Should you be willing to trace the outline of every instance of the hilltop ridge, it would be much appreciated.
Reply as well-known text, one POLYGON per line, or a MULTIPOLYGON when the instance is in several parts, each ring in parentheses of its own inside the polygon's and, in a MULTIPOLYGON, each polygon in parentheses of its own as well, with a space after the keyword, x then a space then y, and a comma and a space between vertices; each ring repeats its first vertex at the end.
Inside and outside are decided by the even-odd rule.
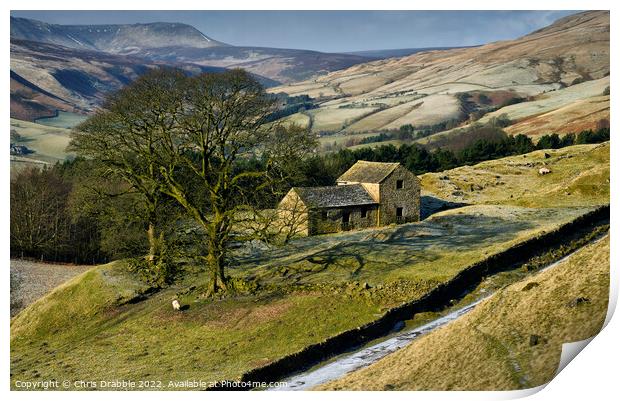
POLYGON ((171 46, 183 46, 199 48, 206 48, 230 45, 215 40, 207 36, 192 26, 188 24, 160 22, 140 24, 72 25, 51 24, 30 19, 11 17, 11 38, 54 44, 77 49, 102 51, 117 54, 132 54, 144 49, 171 46))

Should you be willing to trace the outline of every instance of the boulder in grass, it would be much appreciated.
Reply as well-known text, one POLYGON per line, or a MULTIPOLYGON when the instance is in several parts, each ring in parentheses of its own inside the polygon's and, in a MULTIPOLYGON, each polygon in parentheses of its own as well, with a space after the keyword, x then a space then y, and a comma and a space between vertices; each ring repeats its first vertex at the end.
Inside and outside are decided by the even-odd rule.
POLYGON ((536 282, 528 282, 522 289, 522 291, 528 291, 540 285, 536 282))
POLYGON ((543 167, 538 170, 539 175, 546 175, 552 172, 551 171, 551 170, 545 167, 543 167))
POLYGON ((580 305, 591 302, 590 301, 590 299, 586 297, 578 297, 568 302, 567 306, 571 308, 574 308, 580 305))

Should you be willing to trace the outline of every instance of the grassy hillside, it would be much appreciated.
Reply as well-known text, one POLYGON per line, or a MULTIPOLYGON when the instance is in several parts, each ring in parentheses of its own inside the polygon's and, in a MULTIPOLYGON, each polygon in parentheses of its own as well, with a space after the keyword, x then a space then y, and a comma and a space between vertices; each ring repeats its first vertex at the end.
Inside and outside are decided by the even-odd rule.
POLYGON ((505 129, 510 134, 524 134, 536 138, 547 133, 556 133, 561 134, 576 133, 596 127, 599 122, 603 120, 608 120, 610 115, 609 109, 610 95, 604 95, 600 96, 593 96, 583 99, 575 101, 566 105, 541 114, 532 114, 505 129))
MULTIPOLYGON (((585 196, 582 207, 575 202, 569 207, 545 207, 546 192, 532 193, 530 208, 511 204, 509 189, 493 193, 471 201, 483 203, 437 213, 422 222, 299 239, 284 247, 239 249, 231 263, 230 275, 246 283, 246 290, 236 296, 220 299, 204 298, 206 277, 197 266, 186 266, 187 276, 172 287, 141 297, 147 289, 129 273, 122 262, 96 267, 57 289, 53 293, 29 306, 11 321, 11 380, 30 380, 38 378, 109 380, 115 378, 166 380, 200 379, 209 380, 235 379, 245 372, 339 333, 377 319, 389 308, 419 297, 473 263, 542 232, 546 232, 590 210, 590 205, 607 203, 608 195, 585 196), (173 312, 170 302, 177 297, 190 308, 182 312, 173 312)), ((560 152, 568 159, 586 172, 598 164, 609 170, 609 159, 602 150, 609 145, 564 148, 560 152)), ((502 176, 519 178, 518 185, 534 189, 539 176, 523 174, 521 166, 507 159, 496 161, 496 168, 502 176)), ((427 195, 421 200, 425 214, 441 205, 443 189, 430 174, 421 178, 427 195)), ((559 187, 575 183, 572 174, 552 174, 548 176, 559 187)), ((588 177, 588 185, 609 186, 602 174, 588 177)), ((462 174, 457 169, 443 174, 459 178, 462 174)), ((536 152, 525 157, 535 160, 541 156, 536 152)))
POLYGON ((510 207, 473 206, 461 210, 444 212, 422 224, 414 224, 379 230, 370 230, 301 240, 289 247, 261 253, 258 257, 242 257, 232 274, 261 286, 257 290, 237 297, 220 300, 204 299, 201 285, 207 281, 202 274, 190 274, 184 282, 155 294, 138 303, 126 303, 143 288, 122 267, 122 263, 98 267, 73 280, 27 308, 13 319, 11 327, 12 378, 28 380, 43 376, 72 380, 83 377, 101 380, 123 377, 130 379, 178 380, 190 378, 216 380, 235 378, 246 371, 343 331, 376 319, 388 308, 421 295, 437 284, 448 279, 469 264, 544 230, 548 231, 582 213, 584 209, 534 210, 510 207), (177 295, 190 308, 183 313, 174 312, 169 304, 177 295))
MULTIPOLYGON (((610 76, 601 79, 584 82, 569 87, 540 94, 527 101, 503 107, 487 114, 475 123, 483 124, 494 118, 504 114, 513 122, 504 130, 511 134, 523 134, 536 138, 546 134, 553 133, 563 134, 570 133, 577 133, 583 130, 596 128, 600 120, 609 120, 609 95, 603 95, 610 84, 610 76)), ((445 146, 446 139, 455 135, 462 126, 458 128, 446 131, 418 140, 421 144, 432 147, 445 146)))
POLYGON ((517 125, 509 132, 538 136, 552 131, 562 133, 595 128, 600 119, 609 119, 609 102, 604 97, 605 88, 609 86, 609 12, 595 11, 575 14, 559 20, 550 26, 514 40, 496 42, 472 48, 422 52, 410 56, 369 62, 307 80, 269 89, 274 93, 285 92, 294 95, 306 94, 322 102, 321 107, 313 112, 316 116, 328 115, 332 125, 312 127, 315 132, 327 130, 345 133, 379 132, 410 124, 416 126, 431 125, 456 119, 465 124, 473 113, 508 113, 517 125), (359 115, 351 119, 351 109, 360 109, 359 115), (471 96, 466 102, 463 93, 471 96), (375 112, 361 113, 372 108, 375 112))
POLYGON ((608 203, 610 194, 609 180, 610 174, 610 143, 594 145, 578 145, 555 150, 551 149, 537 151, 524 155, 514 156, 484 162, 471 166, 465 166, 438 173, 428 173, 421 176, 423 190, 428 191, 443 199, 455 202, 516 205, 532 207, 568 207, 608 203), (542 167, 547 167, 552 173, 542 176, 537 171, 542 167))
POLYGON ((501 290, 475 308, 472 312, 450 324, 433 332, 371 366, 318 388, 322 390, 504 390, 535 387, 551 380, 559 364, 562 344, 586 339, 598 333, 602 326, 607 312, 609 288, 610 246, 608 235, 603 240, 582 249, 557 266, 501 290))
POLYGON ((30 149, 36 151, 30 157, 49 162, 53 162, 64 159, 67 155, 66 148, 70 140, 70 130, 65 128, 51 126, 35 123, 15 119, 11 119, 11 130, 15 130, 21 139, 14 143, 26 145, 30 149))

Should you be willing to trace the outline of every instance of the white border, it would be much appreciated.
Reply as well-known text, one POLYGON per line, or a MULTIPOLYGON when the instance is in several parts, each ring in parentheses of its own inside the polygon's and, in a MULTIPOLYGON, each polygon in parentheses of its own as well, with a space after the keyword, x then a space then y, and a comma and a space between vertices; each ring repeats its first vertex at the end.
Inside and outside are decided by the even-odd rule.
MULTIPOLYGON (((10 0, 3 3, 5 23, 1 25, 4 46, 3 57, 6 74, 9 63, 9 13, 11 9, 22 10, 54 9, 74 10, 133 10, 138 9, 173 10, 246 10, 261 9, 284 10, 290 9, 305 10, 377 9, 388 10, 500 10, 585 10, 602 9, 611 10, 611 71, 618 65, 618 53, 615 49, 620 3, 609 1, 553 1, 527 0, 498 2, 486 0, 417 2, 400 0, 385 0, 378 3, 365 0, 315 0, 306 3, 302 2, 264 0, 258 3, 249 1, 233 0, 212 2, 179 0, 175 1, 154 0, 147 2, 108 0, 104 2, 67 0, 46 1, 10 0)), ((618 343, 620 336, 619 318, 611 319, 617 301, 619 276, 618 267, 618 240, 615 234, 617 211, 615 203, 611 209, 612 220, 611 251, 612 281, 607 325, 575 359, 553 380, 544 388, 515 392, 358 392, 352 394, 337 392, 324 393, 310 392, 295 393, 295 399, 319 398, 337 400, 352 397, 362 400, 381 397, 399 400, 490 400, 519 398, 540 390, 532 399, 540 400, 607 399, 618 390, 617 368, 620 355, 618 343)), ((1 285, 5 300, 1 313, 5 318, 0 331, 2 335, 0 388, 10 399, 23 400, 41 399, 54 400, 78 399, 109 400, 111 394, 102 392, 88 393, 47 392, 45 395, 33 392, 9 392, 9 295, 9 199, 8 195, 10 162, 7 152, 1 175, 5 194, 2 200, 2 257, 5 267, 5 275, 1 285)), ((147 397, 151 400, 166 400, 179 397, 192 400, 242 398, 249 397, 265 400, 288 399, 292 393, 255 392, 249 393, 203 393, 199 392, 177 393, 128 393, 120 392, 112 395, 115 399, 131 399, 147 397)), ((5 130, 9 128, 9 78, 7 73, 3 103, 3 118, 5 130)), ((620 125, 617 120, 616 86, 612 85, 612 131, 616 132, 620 125)), ((616 201, 618 163, 612 163, 611 171, 612 204, 616 201)), ((618 156, 618 139, 614 138, 611 145, 612 161, 618 156)), ((4 140, 6 150, 9 140, 9 134, 5 131, 4 140)))

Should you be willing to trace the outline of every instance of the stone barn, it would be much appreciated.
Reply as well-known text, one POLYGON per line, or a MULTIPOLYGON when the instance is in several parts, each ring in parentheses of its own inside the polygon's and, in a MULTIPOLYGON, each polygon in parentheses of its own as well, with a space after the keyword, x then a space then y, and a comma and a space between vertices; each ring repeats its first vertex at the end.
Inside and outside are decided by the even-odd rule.
POLYGON ((285 224, 297 224, 301 233, 312 235, 409 222, 420 221, 420 182, 416 176, 398 163, 387 163, 359 161, 337 179, 337 185, 324 187, 293 187, 282 200, 278 209, 285 224))

